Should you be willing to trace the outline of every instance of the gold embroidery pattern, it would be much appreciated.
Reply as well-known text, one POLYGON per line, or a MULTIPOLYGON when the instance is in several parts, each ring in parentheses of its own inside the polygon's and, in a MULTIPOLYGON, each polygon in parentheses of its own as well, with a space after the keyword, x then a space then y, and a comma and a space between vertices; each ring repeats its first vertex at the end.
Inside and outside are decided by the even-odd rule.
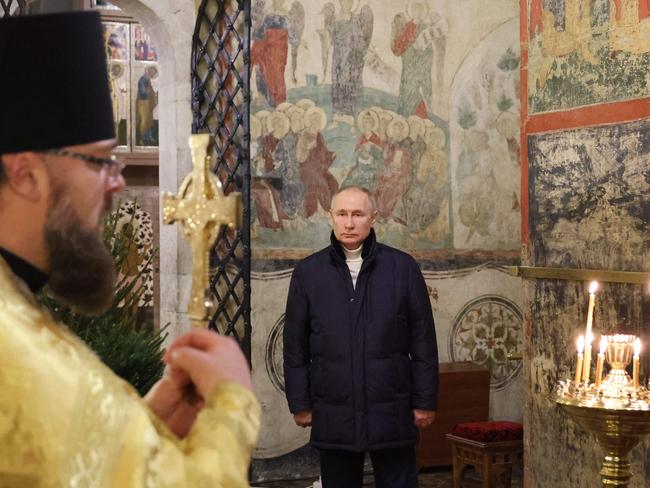
POLYGON ((80 341, 42 312, 0 258, 0 488, 118 488, 247 487, 247 469, 258 432, 261 412, 259 404, 251 392, 233 383, 222 384, 208 400, 189 436, 180 442, 148 408, 134 390, 117 377, 80 341))

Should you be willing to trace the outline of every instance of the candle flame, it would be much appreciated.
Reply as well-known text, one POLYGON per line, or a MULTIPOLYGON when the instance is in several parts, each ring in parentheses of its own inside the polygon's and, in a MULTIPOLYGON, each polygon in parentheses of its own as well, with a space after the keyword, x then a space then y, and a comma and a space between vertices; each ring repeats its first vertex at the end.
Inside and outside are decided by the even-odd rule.
POLYGON ((585 345, 585 340, 583 335, 580 335, 577 341, 577 349, 579 354, 583 353, 585 345))
POLYGON ((594 281, 590 283, 589 292, 591 294, 594 294, 597 290, 599 285, 598 282, 594 281))
POLYGON ((608 341, 606 337, 607 336, 601 336, 600 347, 600 354, 605 354, 605 353, 607 349, 608 341))
POLYGON ((637 338, 635 342, 634 351, 634 355, 637 359, 639 357, 641 349, 641 342, 639 338, 637 338))

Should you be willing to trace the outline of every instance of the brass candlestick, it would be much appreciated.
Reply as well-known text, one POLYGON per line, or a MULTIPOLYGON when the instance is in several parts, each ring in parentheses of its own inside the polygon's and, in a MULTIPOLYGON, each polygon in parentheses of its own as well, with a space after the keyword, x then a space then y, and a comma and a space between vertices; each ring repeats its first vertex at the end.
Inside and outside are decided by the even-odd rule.
POLYGON ((595 435, 598 442, 605 450, 605 454, 600 472, 603 487, 627 487, 632 476, 628 455, 631 450, 646 434, 650 433, 650 392, 646 388, 635 385, 625 370, 631 360, 635 349, 636 336, 613 335, 608 337, 605 358, 611 369, 607 376, 600 385, 570 381, 560 381, 556 389, 555 400, 559 407, 581 426, 595 435))

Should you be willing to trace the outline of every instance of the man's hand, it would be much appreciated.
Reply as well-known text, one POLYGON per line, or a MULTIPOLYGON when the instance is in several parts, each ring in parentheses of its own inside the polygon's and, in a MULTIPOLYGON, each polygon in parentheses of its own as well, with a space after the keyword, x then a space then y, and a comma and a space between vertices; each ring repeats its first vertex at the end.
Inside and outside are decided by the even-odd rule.
POLYGON ((246 360, 237 343, 231 338, 219 335, 206 329, 194 329, 176 339, 164 355, 164 361, 174 370, 179 370, 187 375, 201 397, 207 398, 218 385, 225 381, 232 381, 252 390, 250 371, 246 360))
POLYGON ((171 369, 166 375, 154 385, 144 398, 154 413, 180 438, 184 438, 189 432, 198 414, 203 407, 204 403, 203 399, 197 395, 187 374, 177 369, 171 369))
POLYGON ((312 410, 302 410, 294 414, 294 420, 297 425, 304 428, 311 426, 312 422, 312 410))
POLYGON ((436 414, 436 411, 426 410, 413 409, 414 421, 415 426, 422 429, 430 426, 434 422, 436 414))

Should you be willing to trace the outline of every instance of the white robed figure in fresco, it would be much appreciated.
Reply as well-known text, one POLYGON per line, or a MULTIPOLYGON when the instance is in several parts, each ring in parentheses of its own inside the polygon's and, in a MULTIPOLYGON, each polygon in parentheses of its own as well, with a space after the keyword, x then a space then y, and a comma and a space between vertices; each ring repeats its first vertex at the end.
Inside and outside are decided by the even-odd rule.
POLYGON ((332 103, 334 118, 334 125, 338 122, 344 122, 353 127, 356 111, 357 100, 363 88, 363 73, 367 51, 372 37, 373 27, 373 12, 369 6, 365 5, 355 14, 354 0, 338 0, 340 8, 337 14, 334 4, 330 2, 324 6, 321 12, 324 16, 324 28, 321 32, 321 41, 324 45, 323 59, 327 60, 327 36, 332 47, 332 103))

